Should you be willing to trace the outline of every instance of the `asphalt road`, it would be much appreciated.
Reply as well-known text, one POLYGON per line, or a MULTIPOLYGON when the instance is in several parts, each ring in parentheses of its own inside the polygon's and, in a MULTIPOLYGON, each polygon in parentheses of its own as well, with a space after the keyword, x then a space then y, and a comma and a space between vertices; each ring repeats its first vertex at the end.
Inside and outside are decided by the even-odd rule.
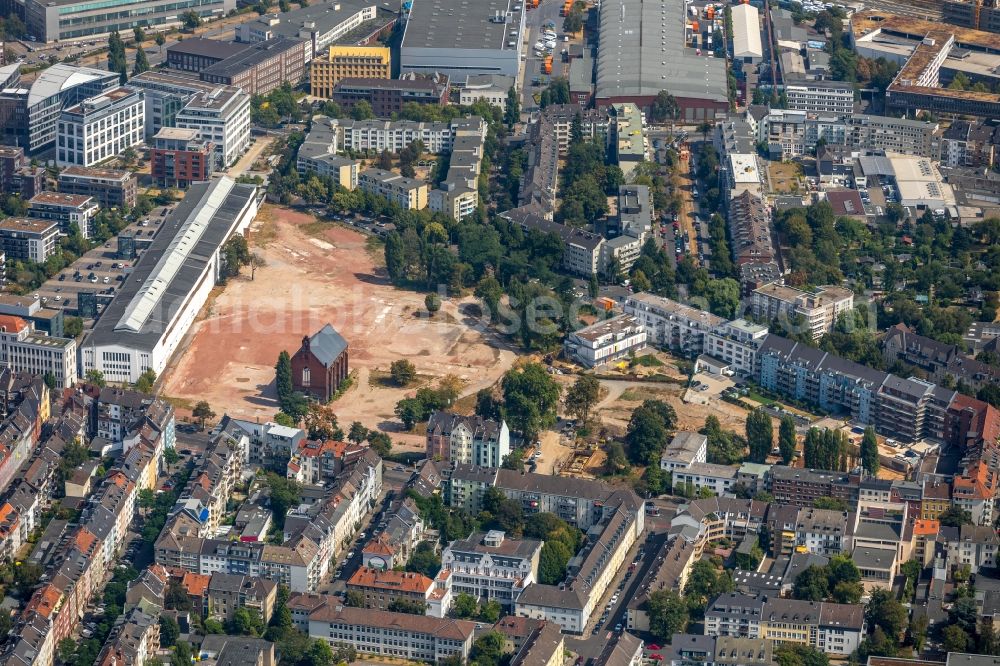
MULTIPOLYGON (((527 54, 523 69, 523 78, 520 89, 522 94, 521 107, 523 112, 527 112, 537 108, 532 94, 541 91, 543 87, 531 85, 532 80, 537 77, 544 81, 551 77, 542 72, 542 59, 534 56, 533 44, 539 39, 544 25, 551 20, 555 25, 555 31, 561 35, 561 30, 563 19, 560 15, 561 5, 558 0, 542 0, 538 8, 528 10, 526 17, 526 27, 525 42, 522 46, 522 52, 527 54)), ((558 51, 565 47, 560 40, 557 44, 553 65, 553 72, 552 76, 556 76, 557 68, 560 64, 558 51)))
MULTIPOLYGON (((614 627, 619 623, 624 626, 628 602, 638 593, 641 586, 647 579, 656 561, 656 556, 667 537, 666 530, 655 533, 650 532, 646 540, 640 543, 644 553, 641 561, 635 572, 629 579, 609 617, 596 634, 591 629, 581 638, 566 636, 566 647, 586 659, 598 657, 607 647, 614 634, 614 627)), ((608 594, 615 590, 627 571, 627 564, 613 582, 608 594)), ((604 602, 602 598, 602 607, 595 609, 595 615, 603 606, 604 602)))

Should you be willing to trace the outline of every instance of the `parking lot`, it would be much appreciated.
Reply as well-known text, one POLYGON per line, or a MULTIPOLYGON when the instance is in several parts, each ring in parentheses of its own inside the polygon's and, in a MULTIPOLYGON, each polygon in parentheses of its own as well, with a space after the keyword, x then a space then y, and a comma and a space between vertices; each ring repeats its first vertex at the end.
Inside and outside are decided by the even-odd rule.
MULTIPOLYGON (((117 255, 118 240, 114 238, 82 255, 75 263, 54 275, 29 296, 39 299, 44 307, 64 310, 66 314, 78 315, 79 293, 96 293, 98 314, 104 309, 128 275, 136 260, 119 259, 117 255)), ((169 211, 170 207, 158 207, 152 211, 148 217, 127 227, 123 233, 132 233, 136 238, 140 255, 142 245, 152 240, 169 211)))

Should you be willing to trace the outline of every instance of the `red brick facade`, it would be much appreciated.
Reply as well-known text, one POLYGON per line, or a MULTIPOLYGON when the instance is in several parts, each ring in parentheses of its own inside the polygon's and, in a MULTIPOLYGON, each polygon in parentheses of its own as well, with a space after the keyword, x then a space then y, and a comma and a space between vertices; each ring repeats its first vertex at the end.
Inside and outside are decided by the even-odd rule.
POLYGON ((322 402, 328 402, 349 374, 348 359, 348 351, 346 347, 326 366, 310 348, 311 344, 310 336, 305 336, 302 341, 302 347, 291 357, 292 373, 292 381, 294 390, 313 397, 322 402))

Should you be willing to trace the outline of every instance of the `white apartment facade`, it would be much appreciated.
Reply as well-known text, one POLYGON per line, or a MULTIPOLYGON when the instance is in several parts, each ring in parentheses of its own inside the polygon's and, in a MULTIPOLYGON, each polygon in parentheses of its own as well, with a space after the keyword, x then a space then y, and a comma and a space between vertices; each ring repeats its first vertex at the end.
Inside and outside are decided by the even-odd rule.
POLYGON ((142 142, 144 137, 145 113, 145 94, 140 90, 124 87, 104 92, 62 112, 58 121, 56 161, 59 166, 76 165, 88 167, 121 154, 125 150, 142 142))
POLYGON ((199 92, 176 114, 175 127, 199 130, 199 138, 213 142, 220 166, 231 167, 250 146, 250 95, 240 89, 226 86, 218 88, 210 92, 199 92))
POLYGON ((743 377, 747 377, 753 374, 757 350, 768 334, 768 328, 742 319, 736 319, 710 330, 706 335, 704 353, 727 363, 734 374, 743 377))
POLYGON ((482 602, 494 600, 511 610, 525 588, 536 581, 542 542, 534 539, 509 539, 503 531, 492 530, 486 533, 474 533, 468 539, 451 542, 442 553, 442 571, 436 582, 437 586, 446 590, 452 598, 459 594, 468 594, 482 602))
POLYGON ((648 342, 669 348, 687 355, 696 356, 704 351, 705 339, 709 331, 725 323, 726 319, 667 298, 646 293, 634 294, 627 299, 624 308, 625 313, 633 316, 645 327, 648 342))
POLYGON ((627 357, 646 346, 647 333, 644 326, 632 315, 620 315, 610 319, 601 321, 568 334, 564 343, 564 347, 567 356, 589 368, 619 360, 627 357))
POLYGON ((759 321, 781 320, 787 331, 798 322, 809 332, 813 340, 818 340, 827 332, 831 330, 840 315, 850 312, 854 308, 853 292, 845 288, 834 286, 818 286, 814 292, 808 292, 776 283, 770 283, 754 290, 751 295, 751 307, 754 317, 759 321))
POLYGON ((417 139, 423 143, 425 152, 439 154, 451 149, 453 134, 452 125, 448 123, 380 120, 355 121, 343 120, 337 122, 337 133, 339 142, 343 149, 361 152, 368 151, 380 152, 386 150, 396 154, 417 139))

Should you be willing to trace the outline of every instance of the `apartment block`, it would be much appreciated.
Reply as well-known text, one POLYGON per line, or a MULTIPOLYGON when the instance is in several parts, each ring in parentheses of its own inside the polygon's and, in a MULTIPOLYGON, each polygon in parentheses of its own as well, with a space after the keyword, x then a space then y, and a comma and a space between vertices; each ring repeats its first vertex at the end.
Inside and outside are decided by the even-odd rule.
POLYGON ((626 563, 630 550, 642 534, 644 526, 644 502, 632 492, 613 493, 602 506, 600 518, 590 529, 591 539, 570 563, 565 581, 559 585, 531 584, 521 595, 514 606, 517 615, 559 624, 564 632, 582 634, 599 608, 598 604, 613 582, 617 573, 626 563))
POLYGON ((724 361, 735 375, 742 377, 753 376, 756 366, 757 352, 768 334, 767 327, 752 323, 741 318, 723 324, 710 330, 705 337, 704 353, 709 356, 724 361))
POLYGON ((29 199, 44 188, 45 170, 41 167, 32 167, 26 158, 22 147, 8 146, 0 146, 0 191, 7 193, 19 193, 23 199, 29 199))
POLYGON ((129 171, 75 166, 70 166, 61 170, 58 177, 58 186, 61 193, 92 197, 99 206, 113 208, 117 207, 128 208, 135 206, 137 199, 137 177, 129 171))
POLYGON ((326 54, 314 58, 310 64, 310 91, 313 96, 325 98, 332 97, 338 83, 344 79, 389 79, 391 75, 391 56, 389 47, 377 46, 331 45, 326 54))
POLYGON ((421 210, 427 207, 427 186, 425 182, 401 176, 392 172, 374 168, 364 169, 359 175, 358 182, 360 188, 365 191, 382 197, 407 210, 421 210))
POLYGON ((60 231, 59 222, 32 218, 7 218, 0 221, 0 242, 7 264, 21 260, 28 260, 38 263, 44 262, 57 248, 60 231))
POLYGON ((74 231, 78 231, 83 238, 91 238, 93 221, 99 209, 99 204, 92 196, 80 194, 69 194, 61 192, 40 192, 29 201, 29 215, 34 218, 58 222, 61 235, 72 235, 74 231))
POLYGON ((426 454, 428 458, 495 468, 500 466, 511 450, 509 428, 504 420, 497 421, 476 416, 465 416, 443 411, 432 412, 427 425, 426 438, 426 454))
POLYGON ((253 609, 265 624, 270 621, 277 596, 278 586, 274 581, 245 575, 216 572, 211 575, 205 592, 204 608, 207 616, 228 622, 239 608, 253 609))
POLYGON ((196 92, 181 110, 177 111, 174 121, 175 127, 199 130, 200 139, 213 143, 220 168, 230 167, 250 146, 250 94, 239 89, 227 86, 214 89, 209 92, 196 92))
POLYGON ((777 283, 772 283, 756 289, 751 293, 751 307, 754 318, 760 321, 780 320, 784 329, 809 333, 813 340, 818 340, 826 333, 832 330, 839 316, 851 312, 854 306, 853 291, 834 286, 819 286, 811 293, 777 283))
POLYGON ((121 87, 87 99, 76 105, 63 110, 58 121, 56 162, 61 166, 76 165, 88 167, 121 154, 125 150, 141 143, 144 135, 145 113, 144 92, 131 88, 121 87))
POLYGON ((311 171, 322 177, 330 177, 341 187, 352 191, 358 187, 359 162, 336 154, 338 143, 338 121, 322 116, 314 116, 310 129, 298 152, 296 165, 298 173, 304 177, 311 171))
POLYGON ((689 357, 694 357, 704 352, 707 332, 725 323, 723 318, 667 298, 644 293, 630 295, 624 306, 625 313, 633 316, 646 328, 647 338, 650 343, 668 348, 689 357))
POLYGON ((996 128, 990 125, 959 120, 952 123, 941 135, 940 146, 940 161, 942 166, 954 167, 991 168, 997 160, 997 143, 995 139, 996 128))
POLYGON ((518 226, 527 233, 533 230, 558 236, 564 245, 562 264, 564 269, 573 274, 587 277, 604 273, 606 266, 604 262, 609 254, 604 249, 607 242, 603 236, 571 226, 557 223, 540 216, 527 207, 520 207, 501 213, 501 217, 518 226))
POLYGON ((386 118, 400 112, 405 104, 411 103, 443 106, 447 101, 449 88, 447 78, 441 79, 410 75, 409 78, 394 79, 382 78, 342 78, 334 85, 332 93, 329 97, 347 111, 352 110, 357 103, 364 101, 368 103, 376 116, 386 118))
POLYGON ((939 126, 935 122, 888 116, 882 116, 862 114, 856 114, 847 118, 850 134, 847 145, 853 145, 868 151, 877 152, 894 152, 923 157, 937 157, 937 140, 935 136, 939 126))
POLYGON ((153 147, 150 154, 151 176, 156 183, 164 187, 186 188, 191 184, 208 180, 215 171, 217 158, 214 144, 209 140, 202 139, 198 129, 164 127, 153 137, 153 147))
POLYGON ((477 117, 459 118, 451 123, 452 143, 447 174, 438 186, 429 192, 429 206, 432 211, 444 212, 456 220, 461 220, 474 213, 479 203, 479 186, 482 161, 484 157, 485 143, 488 129, 484 119, 477 117))
POLYGON ((568 333, 564 342, 564 351, 566 356, 588 368, 614 362, 631 356, 646 346, 647 333, 644 327, 633 315, 623 314, 568 333))
POLYGON ((416 140, 423 142, 425 152, 436 154, 451 151, 454 134, 452 123, 373 120, 363 121, 337 120, 336 125, 336 143, 332 143, 335 152, 343 150, 380 152, 386 150, 396 154, 416 140))

